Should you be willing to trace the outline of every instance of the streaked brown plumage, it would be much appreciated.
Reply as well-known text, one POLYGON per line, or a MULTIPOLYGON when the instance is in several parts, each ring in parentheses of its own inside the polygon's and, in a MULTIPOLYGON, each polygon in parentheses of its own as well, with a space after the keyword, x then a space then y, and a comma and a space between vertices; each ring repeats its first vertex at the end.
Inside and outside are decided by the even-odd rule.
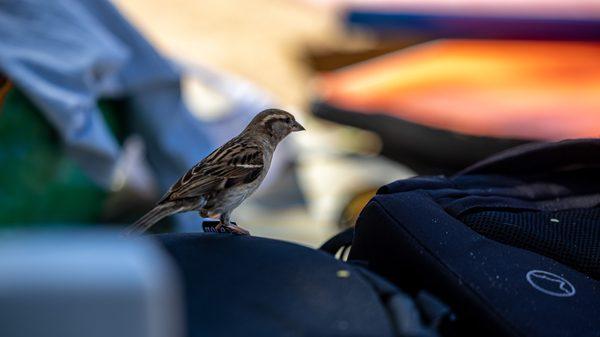
POLYGON ((268 172, 274 150, 280 141, 284 139, 291 132, 305 130, 291 114, 285 111, 277 109, 267 109, 258 114, 240 134, 214 151, 193 167, 173 185, 152 210, 126 229, 126 233, 142 233, 163 218, 176 213, 190 211, 198 211, 202 217, 219 216, 219 226, 230 232, 238 234, 248 234, 248 232, 230 223, 230 214, 237 207, 258 187, 268 172))

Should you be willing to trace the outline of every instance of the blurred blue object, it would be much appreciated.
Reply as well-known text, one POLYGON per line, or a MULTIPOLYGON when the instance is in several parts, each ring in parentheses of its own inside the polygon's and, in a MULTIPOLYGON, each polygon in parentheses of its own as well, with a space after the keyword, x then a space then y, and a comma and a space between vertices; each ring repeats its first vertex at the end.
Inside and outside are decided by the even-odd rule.
POLYGON ((30 232, 0 233, 0 271, 0 334, 4 337, 25 337, 36 336, 59 337, 106 337, 179 337, 184 335, 184 310, 181 285, 178 271, 170 259, 151 239, 143 238, 126 240, 115 233, 105 231, 71 232, 30 232))
MULTIPOLYGON (((127 120, 132 132, 142 136, 143 144, 136 147, 146 151, 161 190, 165 190, 194 164, 223 142, 237 134, 258 111, 273 105, 269 96, 250 84, 198 67, 191 75, 223 94, 231 104, 219 120, 204 121, 193 115, 183 101, 180 88, 181 68, 163 57, 136 31, 108 0, 79 1, 75 0, 47 1, 43 0, 8 0, 0 2, 0 72, 8 77, 41 111, 58 132, 65 144, 68 153, 96 183, 108 190, 134 184, 143 196, 149 193, 150 179, 141 178, 151 176, 140 161, 144 158, 143 153, 135 152, 135 158, 126 158, 131 151, 124 151, 112 134, 97 105, 99 98, 128 98, 127 120)), ((181 215, 177 219, 192 219, 192 215, 181 215)))
POLYGON ((179 76, 174 67, 154 50, 118 12, 107 0, 80 1, 72 0, 51 1, 35 0, 9 0, 0 3, 0 70, 14 82, 41 110, 57 130, 75 160, 102 186, 109 187, 120 152, 119 146, 105 123, 97 106, 97 99, 101 97, 140 96, 148 97, 159 92, 163 93, 155 105, 148 104, 145 110, 130 111, 134 115, 141 115, 150 120, 161 119, 165 124, 158 128, 154 122, 143 126, 147 135, 153 135, 160 145, 159 151, 165 162, 193 162, 192 155, 183 144, 175 145, 166 139, 175 126, 182 143, 193 139, 195 144, 208 151, 209 142, 205 137, 200 124, 192 118, 182 105, 172 104, 179 101, 179 76))
POLYGON ((570 17, 539 17, 532 13, 528 15, 519 14, 513 16, 506 14, 499 14, 447 13, 435 11, 409 11, 392 8, 362 8, 349 8, 345 15, 346 25, 352 28, 360 28, 372 31, 385 38, 396 39, 405 39, 410 36, 424 39, 455 38, 500 39, 566 40, 583 41, 600 41, 600 19, 593 17, 574 18, 570 17))
MULTIPOLYGON (((97 106, 97 100, 102 97, 126 97, 131 99, 133 108, 130 112, 134 132, 140 133, 148 144, 149 156, 157 169, 162 185, 171 183, 217 145, 206 135, 212 123, 204 123, 191 114, 182 101, 180 89, 180 73, 178 67, 160 55, 121 15, 107 0, 76 1, 8 0, 0 3, 0 71, 9 77, 41 110, 58 131, 75 159, 101 186, 110 187, 120 152, 119 146, 105 123, 97 106)), ((246 111, 243 120, 248 120, 254 111, 246 111)), ((261 102, 260 107, 268 105, 267 101, 261 102)))

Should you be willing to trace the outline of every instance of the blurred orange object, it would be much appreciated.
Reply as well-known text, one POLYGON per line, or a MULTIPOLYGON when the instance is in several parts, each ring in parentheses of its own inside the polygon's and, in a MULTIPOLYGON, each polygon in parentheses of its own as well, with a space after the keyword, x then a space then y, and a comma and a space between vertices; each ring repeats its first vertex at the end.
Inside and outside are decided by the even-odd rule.
POLYGON ((529 140, 556 140, 568 138, 600 137, 600 44, 569 42, 454 40, 440 40, 390 54, 335 72, 323 75, 318 83, 319 100, 338 108, 368 114, 387 114, 418 124, 468 135, 529 140))
POLYGON ((0 77, 0 112, 2 112, 2 107, 5 99, 12 87, 12 82, 5 77, 4 78, 1 74, 0 77))

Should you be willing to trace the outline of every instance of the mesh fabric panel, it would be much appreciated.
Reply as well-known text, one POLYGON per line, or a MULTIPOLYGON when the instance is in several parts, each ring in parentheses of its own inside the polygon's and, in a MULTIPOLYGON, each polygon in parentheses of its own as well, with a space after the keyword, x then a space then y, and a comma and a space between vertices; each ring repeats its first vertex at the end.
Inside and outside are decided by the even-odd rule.
POLYGON ((582 272, 596 279, 600 279, 600 208, 592 208, 550 212, 529 212, 483 211, 462 216, 460 220, 480 234, 498 242, 526 249, 551 258, 582 272))

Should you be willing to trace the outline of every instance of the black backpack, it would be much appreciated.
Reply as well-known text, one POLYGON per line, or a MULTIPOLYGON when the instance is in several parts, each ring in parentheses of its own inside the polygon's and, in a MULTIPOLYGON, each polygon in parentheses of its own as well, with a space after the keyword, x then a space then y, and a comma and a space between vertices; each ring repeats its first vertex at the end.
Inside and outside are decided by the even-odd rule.
POLYGON ((296 336, 335 337, 351 336, 372 337, 437 337, 437 331, 453 318, 447 306, 424 291, 411 298, 389 282, 359 266, 351 265, 321 251, 282 241, 255 237, 237 236, 229 234, 198 233, 194 234, 164 234, 154 236, 166 249, 181 271, 185 293, 187 336, 233 337, 237 336, 292 337, 296 336))
POLYGON ((494 336, 600 336, 600 140, 583 139, 551 143, 525 145, 500 154, 477 164, 452 177, 420 177, 395 182, 381 188, 360 215, 354 233, 346 232, 325 245, 325 250, 334 251, 345 244, 352 242, 349 260, 366 265, 371 270, 385 277, 410 294, 426 290, 450 305, 456 316, 455 328, 463 335, 494 336))

